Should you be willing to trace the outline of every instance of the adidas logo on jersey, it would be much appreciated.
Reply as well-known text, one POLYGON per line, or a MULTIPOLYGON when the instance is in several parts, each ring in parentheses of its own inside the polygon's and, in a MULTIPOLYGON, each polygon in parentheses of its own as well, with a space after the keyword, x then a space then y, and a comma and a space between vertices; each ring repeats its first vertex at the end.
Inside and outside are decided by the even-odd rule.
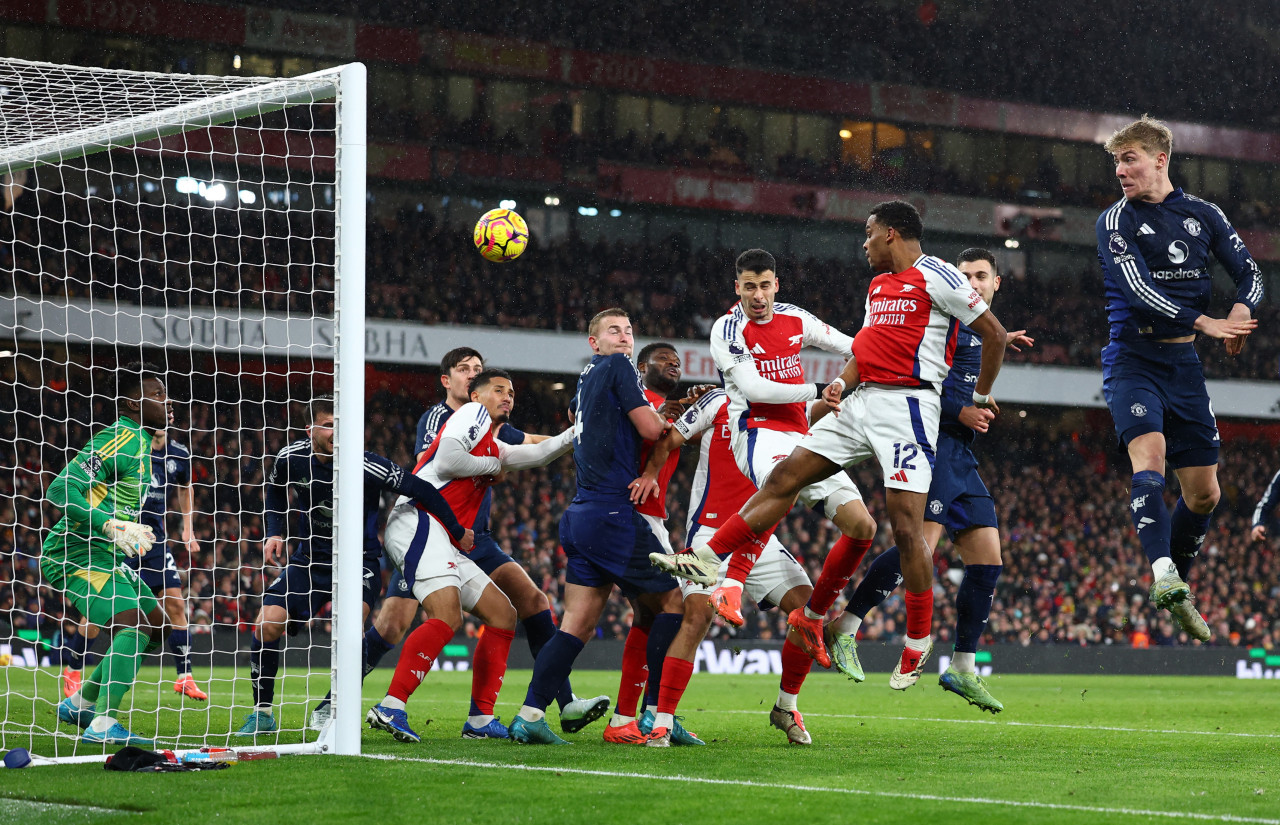
POLYGON ((901 470, 889 478, 890 480, 901 483, 908 483, 908 478, 905 470, 901 470))
POLYGON ((1138 235, 1154 235, 1155 231, 1147 224, 1144 222, 1138 231, 1138 235))
POLYGON ((752 347, 750 351, 754 354, 762 355, 766 353, 766 350, 758 343, 752 347))

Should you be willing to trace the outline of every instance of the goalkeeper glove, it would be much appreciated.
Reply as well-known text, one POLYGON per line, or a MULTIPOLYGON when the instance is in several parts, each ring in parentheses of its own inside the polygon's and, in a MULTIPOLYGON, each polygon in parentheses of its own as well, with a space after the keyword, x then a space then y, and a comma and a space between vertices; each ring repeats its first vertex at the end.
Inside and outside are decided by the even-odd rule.
POLYGON ((137 556, 143 555, 151 550, 156 537, 150 527, 138 523, 115 519, 109 519, 104 526, 106 534, 118 548, 131 558, 137 556))

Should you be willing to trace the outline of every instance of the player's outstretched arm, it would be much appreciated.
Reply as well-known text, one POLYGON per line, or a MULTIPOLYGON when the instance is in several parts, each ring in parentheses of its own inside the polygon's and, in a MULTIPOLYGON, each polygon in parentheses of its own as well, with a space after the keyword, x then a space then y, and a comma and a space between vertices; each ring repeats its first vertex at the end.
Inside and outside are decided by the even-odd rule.
POLYGON ((642 439, 649 441, 657 441, 667 428, 667 421, 656 411, 646 404, 632 409, 628 413, 628 417, 642 439))
MULTIPOLYGON (((838 416, 843 395, 848 389, 855 388, 861 379, 857 364, 856 357, 850 357, 846 363, 839 376, 822 390, 820 397, 830 412, 838 416)), ((827 413, 820 411, 814 421, 827 413)))
POLYGON ((657 495, 659 488, 658 477, 661 469, 672 452, 680 449, 688 440, 677 428, 672 427, 656 442, 641 475, 628 485, 631 502, 638 505, 645 503, 650 495, 657 495))
MULTIPOLYGON (((1245 303, 1237 302, 1227 316, 1227 320, 1237 322, 1248 321, 1252 319, 1252 309, 1245 303)), ((1227 353, 1232 356, 1237 356, 1243 351, 1248 335, 1238 335, 1233 338, 1225 339, 1224 343, 1227 353)))
POLYGON ((399 493, 417 502, 441 523, 455 543, 461 542, 466 531, 459 521, 451 507, 435 486, 411 473, 383 456, 366 451, 364 455, 364 471, 366 484, 372 484, 378 489, 399 493))
POLYGON ((990 397, 991 390, 1002 366, 1006 348, 1007 331, 989 309, 968 325, 982 340, 982 357, 980 370, 974 393, 974 405, 998 413, 999 409, 994 399, 990 397))
POLYGON ((1029 348, 1034 346, 1035 340, 1026 334, 1028 330, 1024 330, 1010 331, 1006 333, 1006 342, 1007 348, 1017 352, 1021 352, 1024 346, 1029 348))
MULTIPOLYGON (((1257 325, 1256 319, 1234 320, 1230 317, 1223 319, 1219 319, 1204 315, 1199 315, 1193 325, 1196 331, 1209 337, 1229 340, 1246 336, 1253 332, 1257 325)), ((1243 342, 1239 346, 1243 348, 1243 342)))
POLYGON ((535 444, 509 445, 499 441, 498 446, 501 471, 528 469, 545 466, 569 452, 573 445, 573 428, 569 428, 556 436, 535 444))

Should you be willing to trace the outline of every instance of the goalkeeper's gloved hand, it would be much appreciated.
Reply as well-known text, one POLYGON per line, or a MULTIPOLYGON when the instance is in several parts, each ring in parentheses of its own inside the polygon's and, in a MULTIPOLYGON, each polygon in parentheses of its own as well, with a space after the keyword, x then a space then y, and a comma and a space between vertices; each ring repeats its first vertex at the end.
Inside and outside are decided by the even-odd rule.
POLYGON ((155 540, 155 536, 151 528, 139 523, 115 519, 109 519, 104 526, 106 534, 118 548, 130 557, 141 556, 151 550, 155 540))

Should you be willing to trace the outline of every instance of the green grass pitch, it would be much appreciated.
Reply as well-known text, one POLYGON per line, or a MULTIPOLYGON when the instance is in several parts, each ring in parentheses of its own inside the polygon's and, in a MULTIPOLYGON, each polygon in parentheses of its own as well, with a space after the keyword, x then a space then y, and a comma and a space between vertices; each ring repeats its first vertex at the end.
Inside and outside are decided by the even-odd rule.
MULTIPOLYGON (((461 740, 458 735, 466 712, 469 673, 432 673, 408 706, 423 743, 409 746, 365 728, 363 757, 293 756, 238 764, 225 771, 184 774, 107 773, 96 763, 0 772, 0 823, 152 823, 174 825, 355 822, 398 823, 801 823, 1061 823, 1280 822, 1280 702, 1272 682, 1200 677, 996 676, 989 681, 1007 712, 992 718, 940 689, 931 675, 903 694, 888 689, 886 674, 873 674, 861 685, 818 671, 806 683, 800 704, 815 744, 807 748, 791 746, 766 721, 777 687, 776 676, 695 676, 682 705, 686 726, 711 743, 706 747, 662 750, 602 743, 602 721, 571 737, 574 747, 526 747, 507 742, 461 740)), ((154 707, 159 694, 162 725, 170 735, 209 723, 229 730, 232 711, 179 711, 177 697, 150 686, 138 690, 138 707, 154 707)), ((301 724, 306 677, 288 677, 280 686, 286 724, 301 724)), ((522 700, 529 672, 511 671, 506 678, 498 712, 508 721, 522 700)), ((583 672, 573 675, 578 695, 615 694, 617 673, 583 672)), ((7 669, 6 717, 11 725, 24 708, 19 670, 7 669)), ((380 698, 391 671, 379 669, 365 685, 366 705, 380 698)), ((233 683, 225 670, 211 684, 216 705, 233 683)), ((47 670, 36 683, 42 695, 53 695, 57 679, 47 670)), ((247 702, 247 684, 237 684, 235 723, 247 702)), ((311 693, 323 692, 323 679, 312 676, 311 693)), ((161 679, 159 668, 147 668, 144 679, 161 679)))

